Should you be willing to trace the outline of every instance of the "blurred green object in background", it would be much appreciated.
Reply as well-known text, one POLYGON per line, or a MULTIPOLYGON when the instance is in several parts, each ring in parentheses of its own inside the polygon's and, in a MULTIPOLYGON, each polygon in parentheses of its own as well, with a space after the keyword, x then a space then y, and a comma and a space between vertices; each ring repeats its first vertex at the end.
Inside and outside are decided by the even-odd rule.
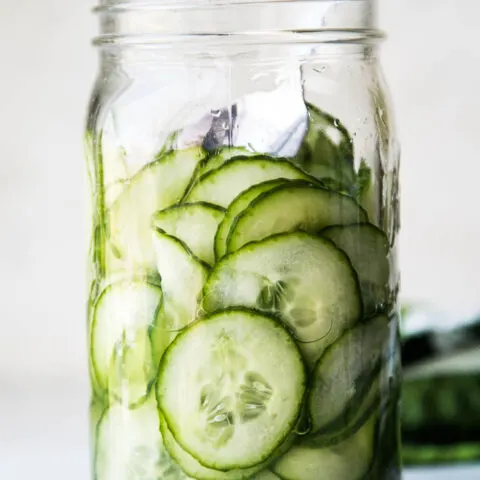
POLYGON ((441 322, 432 314, 409 307, 403 309, 404 321, 402 348, 404 375, 402 398, 402 414, 403 460, 405 465, 440 464, 450 464, 480 461, 480 318, 474 321, 462 322, 450 322, 450 329, 443 318, 441 322))

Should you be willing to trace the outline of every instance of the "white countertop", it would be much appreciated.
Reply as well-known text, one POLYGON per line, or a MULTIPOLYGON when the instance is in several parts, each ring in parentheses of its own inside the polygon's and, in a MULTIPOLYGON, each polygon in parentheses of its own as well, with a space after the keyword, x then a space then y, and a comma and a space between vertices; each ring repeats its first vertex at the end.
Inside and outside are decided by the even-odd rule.
MULTIPOLYGON (((20 383, 0 379, 0 480, 90 480, 89 474, 88 393, 87 385, 71 379, 29 380, 25 379, 20 383)), ((480 479, 480 465, 457 468, 424 469, 408 471, 404 474, 404 480, 471 480, 480 479)))

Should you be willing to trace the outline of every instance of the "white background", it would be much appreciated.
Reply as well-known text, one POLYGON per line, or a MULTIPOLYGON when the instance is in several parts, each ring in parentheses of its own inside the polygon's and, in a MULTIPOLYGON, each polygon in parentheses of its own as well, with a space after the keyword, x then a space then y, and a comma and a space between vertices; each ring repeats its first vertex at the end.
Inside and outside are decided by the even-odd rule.
MULTIPOLYGON (((86 479, 86 355, 84 310, 85 172, 82 154, 82 129, 87 100, 96 69, 96 55, 88 42, 98 29, 87 2, 76 0, 0 0, 0 210, 0 479, 26 480, 32 467, 37 479, 86 479), (52 438, 58 439, 54 451, 52 438)), ((478 154, 480 99, 480 2, 474 0, 382 0, 381 24, 390 36, 383 49, 384 66, 394 100, 403 152, 402 188, 403 194, 401 253, 404 298, 426 301, 445 311, 467 317, 480 309, 480 202, 478 195, 480 160, 478 154)))

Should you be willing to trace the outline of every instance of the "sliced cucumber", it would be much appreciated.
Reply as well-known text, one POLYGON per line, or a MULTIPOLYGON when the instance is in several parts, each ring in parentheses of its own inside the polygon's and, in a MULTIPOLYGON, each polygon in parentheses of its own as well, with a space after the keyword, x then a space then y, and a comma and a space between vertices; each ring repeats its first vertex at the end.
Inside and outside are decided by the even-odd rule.
POLYGON ((158 378, 157 393, 161 410, 173 435, 180 446, 206 467, 220 470, 243 469, 257 465, 268 459, 287 438, 296 424, 304 397, 306 377, 302 360, 295 342, 281 325, 272 319, 251 311, 238 309, 221 312, 196 323, 177 337, 165 354, 158 378))
POLYGON ((208 468, 204 466, 178 444, 170 430, 164 417, 160 413, 160 427, 164 444, 171 457, 182 469, 188 475, 198 480, 239 480, 243 479, 262 480, 276 480, 279 478, 269 470, 264 469, 277 458, 290 449, 293 443, 294 435, 292 434, 287 440, 275 453, 273 457, 260 464, 244 469, 237 469, 224 471, 208 468))
POLYGON ((389 249, 388 240, 383 231, 371 224, 364 223, 346 226, 333 226, 322 231, 321 235, 331 240, 346 253, 358 275, 359 279, 366 316, 370 316, 383 309, 387 300, 390 270, 389 265, 389 249))
POLYGON ((262 464, 249 468, 243 470, 239 469, 226 471, 222 471, 208 468, 204 466, 177 443, 174 437, 168 428, 167 424, 163 416, 161 416, 160 427, 165 446, 171 457, 182 469, 186 474, 198 480, 238 480, 251 478, 256 473, 263 469, 262 464))
POLYGON ((156 213, 153 218, 153 226, 166 232, 166 233, 179 239, 187 245, 194 255, 207 264, 212 265, 215 259, 214 250, 214 239, 218 226, 224 217, 225 211, 220 207, 200 202, 200 203, 176 205, 165 210, 156 213))
MULTIPOLYGON (((90 346, 90 353, 88 356, 88 368, 91 390, 92 403, 95 399, 99 403, 103 403, 105 400, 105 395, 108 393, 103 385, 97 379, 98 376, 95 371, 92 352, 92 344, 90 346)), ((95 280, 91 283, 89 299, 87 305, 87 314, 88 324, 87 329, 89 337, 89 343, 91 344, 92 338, 91 334, 92 330, 94 315, 94 306, 101 292, 98 282, 95 280)))
POLYGON ((196 148, 182 151, 171 152, 145 167, 133 177, 107 213, 110 239, 115 255, 121 258, 131 265, 148 270, 155 270, 155 255, 153 250, 151 234, 151 218, 156 211, 164 209, 180 201, 188 187, 196 169, 205 156, 203 149, 196 148))
POLYGON ((172 460, 163 445, 159 427, 159 421, 156 403, 154 398, 135 410, 129 410, 120 405, 113 405, 104 415, 99 426, 97 436, 97 446, 95 458, 95 471, 97 480, 148 480, 185 480, 189 478, 182 471, 172 460))
POLYGON ((154 238, 153 242, 156 253, 158 270, 161 277, 161 282, 164 298, 161 318, 164 329, 174 334, 194 321, 197 316, 200 295, 208 274, 208 267, 194 256, 185 244, 176 238, 157 229, 153 234, 154 238))
POLYGON ((367 390, 364 393, 364 397, 360 401, 356 408, 349 409, 344 418, 340 417, 328 427, 328 431, 321 431, 316 434, 310 434, 303 439, 302 444, 308 446, 319 448, 332 447, 340 443, 349 438, 356 433, 375 412, 378 412, 381 407, 382 393, 381 387, 384 376, 382 372, 376 372, 376 374, 368 379, 371 384, 366 386, 367 390))
POLYGON ((252 477, 252 480, 280 480, 280 477, 279 477, 271 471, 269 470, 263 470, 257 474, 252 477))
POLYGON ((280 179, 264 182, 253 186, 240 194, 230 205, 223 220, 219 226, 215 238, 215 255, 218 260, 225 255, 228 234, 235 219, 242 211, 246 209, 251 202, 261 194, 287 182, 285 179, 280 179))
POLYGON ((162 301, 162 293, 160 288, 141 280, 132 280, 114 283, 103 291, 94 307, 90 343, 92 364, 97 383, 110 397, 133 407, 145 400, 155 379, 160 352, 166 345, 162 345, 160 339, 153 348, 150 335, 156 323, 162 301))
POLYGON ((273 466, 273 471, 284 480, 316 480, 320 479, 337 480, 361 480, 367 475, 373 458, 374 450, 376 415, 373 415, 362 427, 358 432, 339 444, 329 448, 315 448, 305 445, 295 446, 273 466))
POLYGON ((270 180, 281 178, 292 179, 312 179, 307 175, 288 161, 280 159, 276 160, 266 157, 258 157, 256 158, 244 158, 231 160, 225 163, 222 167, 212 171, 201 177, 199 181, 191 190, 185 200, 189 203, 203 201, 227 208, 232 201, 243 191, 256 184, 270 180))
POLYGON ((338 224, 346 224, 354 222, 363 222, 367 220, 366 212, 359 206, 353 198, 302 181, 284 184, 262 194, 252 201, 248 208, 239 215, 232 226, 227 241, 227 252, 233 252, 250 242, 261 240, 276 233, 287 232, 298 230, 316 233, 328 226, 338 224))
MULTIPOLYGON (((89 416, 89 450, 90 458, 94 459, 96 455, 97 447, 97 441, 98 435, 97 435, 100 423, 105 414, 106 408, 106 404, 103 400, 97 397, 93 396, 90 401, 89 416)), ((92 469, 92 479, 96 479, 95 472, 95 466, 93 461, 91 465, 92 469)))
POLYGON ((389 334, 388 318, 380 316, 363 323, 359 324, 345 334, 334 344, 328 349, 317 364, 312 376, 312 381, 307 402, 311 421, 312 433, 324 434, 330 438, 343 429, 350 419, 355 418, 355 414, 369 393, 372 382, 378 375, 381 368, 382 356, 388 344, 389 334))
POLYGON ((308 102, 307 107, 309 119, 309 126, 301 148, 294 160, 310 173, 319 179, 328 178, 341 184, 351 186, 355 180, 353 141, 347 130, 339 120, 308 102))
POLYGON ((345 254, 334 246, 330 241, 301 232, 275 235, 261 242, 249 244, 242 249, 220 261, 213 270, 204 288, 203 309, 207 312, 212 312, 233 306, 242 306, 276 314, 291 329, 308 363, 312 366, 327 347, 338 339, 345 330, 353 326, 361 316, 362 308, 358 280, 345 254))
POLYGON ((240 157, 245 158, 260 155, 256 152, 253 152, 241 147, 232 147, 223 149, 215 155, 209 158, 205 165, 203 167, 201 171, 202 174, 205 174, 224 165, 227 161, 236 157, 240 157))
POLYGON ((129 179, 122 179, 117 181, 105 187, 105 203, 107 208, 109 208, 114 204, 116 200, 121 194, 129 183, 129 179))

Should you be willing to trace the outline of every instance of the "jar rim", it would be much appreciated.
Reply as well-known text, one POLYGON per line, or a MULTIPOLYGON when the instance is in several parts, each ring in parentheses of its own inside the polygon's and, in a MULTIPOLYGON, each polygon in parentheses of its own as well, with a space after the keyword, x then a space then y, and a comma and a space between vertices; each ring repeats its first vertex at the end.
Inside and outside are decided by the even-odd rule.
MULTIPOLYGON (((92 9, 94 12, 99 13, 106 11, 121 11, 137 9, 162 9, 162 10, 174 8, 214 8, 228 6, 235 6, 258 4, 275 4, 296 3, 330 3, 334 1, 338 3, 345 2, 364 2, 364 0, 100 0, 100 4, 92 9)), ((372 4, 374 0, 367 0, 368 3, 372 4)))
POLYGON ((265 44, 308 43, 359 43, 372 42, 383 37, 382 33, 376 29, 375 16, 375 2, 371 0, 202 0, 198 1, 186 0, 105 0, 93 10, 100 17, 101 33, 94 41, 95 45, 132 44, 156 44, 194 41, 203 43, 213 40, 225 43, 265 44))

